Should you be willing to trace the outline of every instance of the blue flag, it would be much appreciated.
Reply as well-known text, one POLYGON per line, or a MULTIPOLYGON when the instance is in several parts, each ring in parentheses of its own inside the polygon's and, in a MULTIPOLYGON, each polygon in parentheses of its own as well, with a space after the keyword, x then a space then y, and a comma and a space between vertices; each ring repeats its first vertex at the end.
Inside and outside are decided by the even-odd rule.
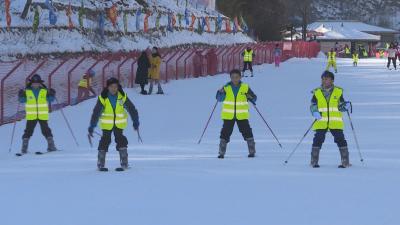
POLYGON ((217 21, 216 20, 217 26, 217 31, 221 31, 222 27, 222 23, 223 21, 221 15, 222 14, 218 14, 217 21))
POLYGON ((140 24, 141 18, 140 18, 142 13, 140 9, 139 8, 136 12, 136 30, 139 31, 140 29, 140 24))
POLYGON ((190 24, 189 14, 191 13, 189 11, 186 7, 185 12, 185 21, 187 26, 191 25, 190 24))
POLYGON ((55 25, 57 22, 57 15, 56 15, 53 7, 49 0, 46 0, 45 3, 46 6, 49 10, 49 22, 51 25, 55 25))
POLYGON ((105 21, 104 14, 102 11, 99 15, 99 32, 102 39, 104 39, 104 31, 105 21))
POLYGON ((205 29, 206 24, 207 25, 205 17, 202 17, 202 29, 204 32, 205 29))

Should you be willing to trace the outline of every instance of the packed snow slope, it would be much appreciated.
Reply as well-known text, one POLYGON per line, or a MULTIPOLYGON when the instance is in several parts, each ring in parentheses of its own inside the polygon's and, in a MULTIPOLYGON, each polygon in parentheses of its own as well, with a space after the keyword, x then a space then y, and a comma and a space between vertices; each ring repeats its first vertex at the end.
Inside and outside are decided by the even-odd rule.
MULTIPOLYGON (((321 154, 321 169, 311 169, 309 164, 312 135, 308 136, 287 166, 283 164, 284 160, 302 136, 312 121, 309 111, 311 91, 320 84, 320 75, 325 65, 325 59, 292 59, 277 69, 270 65, 255 67, 256 78, 245 78, 259 97, 258 106, 284 145, 283 151, 279 148, 259 117, 252 108, 251 122, 257 143, 257 159, 247 159, 247 146, 235 129, 225 160, 216 159, 221 125, 219 110, 213 118, 202 144, 196 144, 215 101, 215 92, 227 82, 228 75, 170 82, 165 87, 166 96, 141 96, 136 89, 126 91, 139 109, 143 144, 139 144, 131 126, 126 131, 129 141, 131 170, 121 173, 114 172, 102 173, 96 171, 97 150, 89 147, 86 135, 92 108, 96 100, 91 100, 65 110, 80 144, 80 148, 75 146, 59 111, 52 113, 50 123, 57 145, 63 151, 41 156, 28 155, 18 159, 7 151, 13 125, 0 126, 1 143, 3 147, 0 154, 0 224, 9 225, 107 225, 111 224, 172 225, 263 225, 267 224, 282 225, 398 225, 400 220, 398 210, 400 183, 399 177, 400 161, 398 130, 400 123, 400 75, 398 71, 388 71, 384 65, 384 60, 362 59, 358 68, 352 67, 350 60, 339 60, 336 84, 344 88, 345 98, 354 102, 353 118, 365 160, 364 165, 360 162, 347 118, 345 133, 349 143, 353 167, 346 169, 338 169, 339 153, 329 134, 321 154)), ((30 146, 30 151, 45 150, 44 139, 37 128, 30 146)), ((108 168, 118 167, 119 160, 113 144, 107 159, 108 168)), ((19 149, 25 121, 17 123, 14 153, 19 149)))

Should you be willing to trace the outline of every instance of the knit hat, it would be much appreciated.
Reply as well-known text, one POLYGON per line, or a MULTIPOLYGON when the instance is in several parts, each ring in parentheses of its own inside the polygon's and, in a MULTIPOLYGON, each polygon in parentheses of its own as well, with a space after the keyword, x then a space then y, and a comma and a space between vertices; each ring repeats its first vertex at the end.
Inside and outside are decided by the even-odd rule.
POLYGON ((335 77, 333 73, 329 71, 325 71, 322 75, 321 78, 327 77, 332 79, 333 81, 335 78, 335 77))
POLYGON ((106 83, 107 84, 107 88, 108 87, 113 84, 118 84, 119 85, 120 84, 118 79, 117 79, 113 77, 111 78, 109 78, 106 83))
POLYGON ((38 74, 34 74, 36 75, 33 75, 29 81, 31 83, 43 83, 44 82, 38 74))

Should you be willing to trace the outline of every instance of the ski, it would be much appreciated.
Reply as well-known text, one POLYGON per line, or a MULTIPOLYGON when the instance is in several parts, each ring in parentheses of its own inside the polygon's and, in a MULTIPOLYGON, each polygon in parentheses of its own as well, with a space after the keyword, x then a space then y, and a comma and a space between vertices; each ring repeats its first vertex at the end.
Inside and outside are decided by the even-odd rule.
POLYGON ((114 169, 116 170, 114 171, 118 172, 122 172, 127 170, 131 168, 129 167, 127 168, 119 167, 114 169))
POLYGON ((98 168, 98 171, 101 172, 108 172, 109 171, 108 168, 104 168, 106 167, 102 168, 98 168))
POLYGON ((22 154, 24 153, 16 153, 15 156, 20 157, 26 155, 28 153, 22 154))
POLYGON ((58 150, 54 151, 49 151, 43 152, 39 151, 35 152, 35 155, 43 155, 56 152, 61 151, 62 150, 58 150))

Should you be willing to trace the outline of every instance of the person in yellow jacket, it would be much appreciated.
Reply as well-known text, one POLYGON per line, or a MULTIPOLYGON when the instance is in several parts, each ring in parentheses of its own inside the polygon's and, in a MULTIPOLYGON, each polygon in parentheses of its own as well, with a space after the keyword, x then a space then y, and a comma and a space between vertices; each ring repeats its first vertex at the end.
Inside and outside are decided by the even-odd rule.
POLYGON ((332 67, 334 68, 335 72, 336 73, 337 73, 337 69, 336 56, 336 51, 332 48, 328 53, 328 63, 326 69, 327 70, 328 70, 332 67))
POLYGON ((353 66, 356 67, 358 66, 359 59, 359 55, 355 50, 352 54, 353 62, 353 66))
POLYGON ((95 75, 95 71, 91 69, 84 74, 78 85, 78 92, 77 101, 76 103, 82 102, 84 100, 90 97, 90 93, 92 93, 95 97, 96 93, 92 86, 92 82, 93 78, 95 75))
POLYGON ((26 116, 26 127, 22 138, 23 140, 21 151, 21 154, 25 154, 28 153, 28 149, 29 141, 33 133, 37 123, 39 123, 43 136, 45 137, 48 143, 47 151, 49 152, 57 150, 54 141, 52 132, 48 125, 49 115, 49 105, 55 98, 56 93, 54 89, 48 89, 44 84, 44 82, 38 74, 34 74, 29 81, 25 89, 19 91, 19 102, 25 104, 26 116))
POLYGON ((111 142, 111 135, 114 133, 116 148, 119 153, 121 166, 120 170, 124 170, 129 168, 127 146, 128 148, 128 140, 123 134, 124 129, 126 128, 128 123, 127 119, 129 114, 132 118, 134 131, 139 129, 139 118, 137 110, 126 94, 123 90, 118 79, 114 78, 107 79, 107 87, 104 88, 101 94, 98 98, 97 104, 94 108, 91 118, 90 125, 88 129, 89 135, 93 138, 94 129, 97 125, 97 124, 100 119, 101 128, 103 132, 98 148, 98 159, 97 166, 99 171, 109 171, 105 166, 106 152, 107 154, 109 146, 111 142))
POLYGON ((329 131, 334 137, 335 142, 339 148, 341 159, 341 163, 338 168, 345 168, 350 167, 348 146, 343 131, 344 125, 342 113, 351 109, 351 103, 344 100, 343 93, 343 89, 334 85, 334 74, 326 70, 321 77, 322 79, 322 85, 314 90, 310 108, 312 114, 315 119, 313 130, 316 132, 313 140, 311 156, 311 166, 315 168, 319 168, 319 154, 322 146, 325 140, 326 133, 329 131))
POLYGON ((346 43, 345 48, 344 50, 345 54, 346 57, 350 57, 351 55, 351 49, 350 48, 346 43))
POLYGON ((231 81, 218 91, 216 96, 217 100, 223 104, 221 116, 223 121, 223 127, 221 131, 220 137, 219 154, 218 158, 223 159, 225 155, 227 146, 235 124, 236 122, 242 135, 248 146, 249 153, 248 158, 254 158, 256 153, 254 137, 249 122, 249 101, 255 104, 257 97, 247 84, 241 82, 241 70, 231 70, 230 75, 231 81))
POLYGON ((164 94, 163 90, 162 89, 160 81, 160 71, 162 59, 157 47, 153 47, 151 56, 150 57, 150 67, 149 71, 150 85, 149 89, 148 94, 151 95, 153 90, 153 85, 156 84, 158 88, 157 94, 164 94))
POLYGON ((243 58, 244 64, 242 72, 244 77, 246 77, 245 72, 248 68, 249 69, 251 73, 251 77, 255 76, 254 75, 253 70, 253 59, 255 56, 254 50, 250 47, 247 47, 242 54, 243 58))

